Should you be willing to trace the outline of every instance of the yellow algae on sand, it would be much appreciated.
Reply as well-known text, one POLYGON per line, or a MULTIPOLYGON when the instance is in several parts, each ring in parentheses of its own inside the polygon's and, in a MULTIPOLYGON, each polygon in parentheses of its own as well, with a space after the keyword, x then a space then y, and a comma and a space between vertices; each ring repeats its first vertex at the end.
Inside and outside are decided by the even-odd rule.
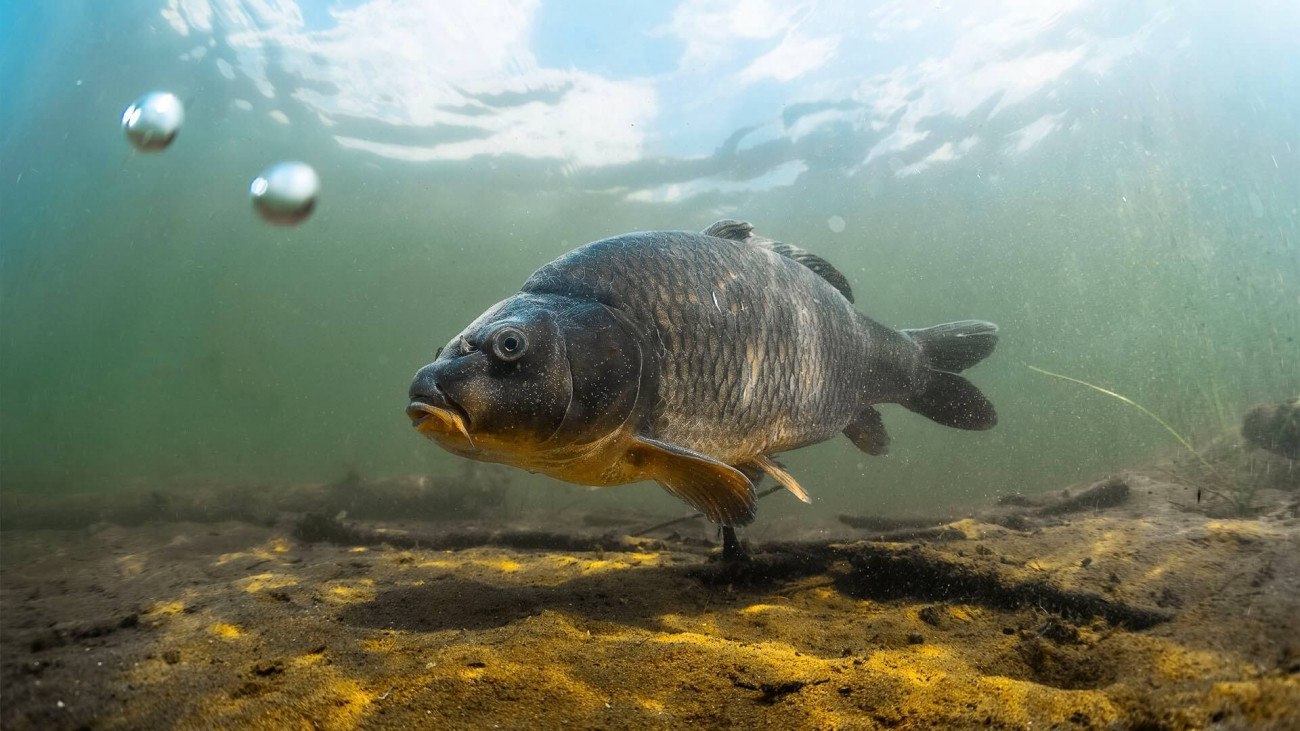
POLYGON ((297 579, 287 575, 270 573, 263 573, 247 577, 239 583, 243 583, 245 592, 254 593, 262 591, 294 586, 298 583, 297 579))
POLYGON ((752 615, 769 612, 789 612, 798 611, 793 608, 785 605, 781 605, 761 603, 751 605, 738 610, 741 615, 752 615))
POLYGON ((291 658, 290 662, 291 666, 299 668, 315 665, 321 663, 325 660, 324 651, 318 651, 305 654, 291 658))
POLYGON ((984 533, 984 526, 973 518, 967 518, 947 524, 946 528, 958 530, 964 534, 968 540, 978 540, 982 538, 984 533))
POLYGON ((503 559, 488 563, 490 566, 504 573, 510 573, 518 571, 522 565, 515 561, 507 559, 503 559))
POLYGON ((983 611, 977 607, 966 605, 956 605, 947 607, 948 614, 952 618, 962 622, 969 623, 973 622, 985 615, 983 611))
POLYGON ((1225 659, 1213 653, 1199 650, 1190 650, 1171 643, 1161 643, 1165 645, 1157 654, 1155 664, 1160 675, 1168 680, 1183 681, 1203 678, 1216 669, 1223 666, 1225 659))
POLYGON ((162 601, 156 602, 148 607, 145 613, 148 615, 153 615, 168 616, 181 614, 185 609, 184 603, 179 601, 172 600, 170 601, 162 601))
POLYGON ((333 603, 352 603, 372 601, 376 595, 376 591, 373 579, 365 578, 357 580, 342 580, 327 582, 325 597, 333 603))
POLYGON ((1120 709, 1101 692, 1086 690, 1062 690, 1030 682, 1001 677, 984 677, 975 682, 980 695, 979 710, 997 718, 1004 724, 1012 724, 1025 728, 1036 728, 1035 718, 1046 721, 1045 726, 1052 727, 1064 724, 1077 724, 1082 718, 1095 727, 1108 727, 1120 720, 1120 709))
POLYGON ((326 666, 317 665, 300 670, 313 675, 313 683, 296 690, 293 703, 267 702, 267 694, 254 682, 248 680, 227 693, 211 693, 200 699, 176 726, 183 728, 321 729, 325 731, 350 731, 359 727, 367 712, 371 710, 378 694, 369 690, 358 680, 346 677, 326 666))
POLYGON ((665 707, 664 703, 653 699, 643 698, 638 700, 639 704, 646 710, 657 715, 665 712, 665 707))
POLYGON ((519 584, 555 585, 573 579, 574 575, 592 575, 610 572, 659 566, 660 554, 649 552, 606 552, 602 554, 507 554, 496 548, 466 549, 450 558, 451 554, 444 554, 438 558, 417 559, 411 555, 402 566, 408 568, 423 569, 434 568, 463 570, 477 568, 498 576, 505 574, 512 575, 512 583, 519 584))
POLYGON ((119 574, 125 578, 129 578, 138 576, 144 572, 144 560, 139 556, 134 554, 130 554, 116 558, 117 567, 119 574))
POLYGON ((1239 712, 1246 717, 1260 721, 1295 720, 1296 701, 1300 699, 1300 676, 1293 674, 1288 676, 1276 678, 1267 678, 1255 681, 1221 682, 1214 685, 1211 693, 1212 701, 1229 701, 1236 706, 1239 712))
POLYGON ((934 685, 947 679, 949 675, 948 669, 954 664, 951 652, 933 645, 919 645, 904 650, 874 652, 865 665, 871 671, 900 678, 906 681, 911 687, 922 687, 934 685))
POLYGON ((218 623, 210 626, 209 631, 216 636, 227 639, 234 639, 242 637, 244 633, 239 628, 232 624, 226 623, 218 623))
POLYGON ((393 636, 390 635, 361 640, 360 644, 363 649, 369 652, 389 652, 396 648, 397 644, 397 638, 393 636))
POLYGON ((1221 520, 1207 522, 1204 527, 1211 538, 1245 544, 1275 538, 1280 534, 1277 530, 1259 521, 1243 520, 1221 520))
POLYGON ((282 561, 286 558, 282 555, 290 550, 290 545, 285 538, 275 537, 247 551, 239 551, 220 554, 213 564, 215 566, 224 566, 235 561, 252 558, 264 561, 282 561))
POLYGON ((613 571, 619 571, 632 569, 641 565, 646 561, 654 561, 653 557, 645 560, 633 559, 628 560, 629 556, 621 556, 617 558, 600 559, 579 563, 580 571, 584 574, 592 574, 613 571))

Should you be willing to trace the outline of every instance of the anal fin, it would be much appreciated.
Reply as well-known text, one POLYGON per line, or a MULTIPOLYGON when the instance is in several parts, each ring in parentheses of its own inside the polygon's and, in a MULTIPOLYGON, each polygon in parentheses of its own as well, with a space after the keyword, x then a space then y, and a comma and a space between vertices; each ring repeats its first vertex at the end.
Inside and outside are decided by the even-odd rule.
POLYGON ((713 522, 727 526, 741 526, 752 522, 756 513, 756 501, 753 485, 748 477, 735 468, 688 449, 642 437, 634 440, 623 455, 623 461, 647 479, 654 479, 667 491, 703 513, 713 522))
POLYGON ((767 456, 761 455, 742 465, 747 466, 754 465, 763 472, 769 475, 801 501, 809 504, 813 501, 797 481, 779 463, 767 456))
POLYGON ((843 432, 862 452, 872 455, 880 456, 888 453, 890 438, 884 426, 880 412, 871 406, 866 406, 859 411, 843 432))

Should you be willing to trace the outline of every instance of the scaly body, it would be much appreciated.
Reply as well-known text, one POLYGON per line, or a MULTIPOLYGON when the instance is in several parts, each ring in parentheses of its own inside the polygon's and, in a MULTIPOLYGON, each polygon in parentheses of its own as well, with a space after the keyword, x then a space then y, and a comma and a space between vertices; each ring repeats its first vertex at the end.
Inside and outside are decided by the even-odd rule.
POLYGON ((766 471, 806 500, 806 493, 769 456, 826 440, 843 432, 867 453, 884 454, 889 442, 874 403, 895 402, 952 427, 983 430, 995 422, 992 408, 972 385, 954 374, 988 355, 996 341, 994 325, 971 320, 918 331, 895 331, 856 312, 847 280, 827 262, 798 248, 753 236, 750 225, 724 220, 699 233, 679 231, 626 234, 585 245, 538 269, 515 296, 486 311, 416 376, 408 411, 422 432, 450 451, 477 459, 507 463, 583 484, 606 485, 653 479, 724 525, 748 523, 754 512, 752 481, 766 471))
POLYGON ((562 294, 597 300, 626 314, 639 327, 642 340, 658 362, 652 386, 657 397, 643 427, 657 440, 686 447, 728 464, 742 463, 756 456, 787 451, 826 440, 843 431, 862 403, 890 402, 897 393, 910 393, 922 367, 919 348, 901 335, 870 322, 830 283, 793 259, 747 243, 691 232, 632 233, 586 245, 543 267, 524 284, 522 291, 537 294, 562 294))

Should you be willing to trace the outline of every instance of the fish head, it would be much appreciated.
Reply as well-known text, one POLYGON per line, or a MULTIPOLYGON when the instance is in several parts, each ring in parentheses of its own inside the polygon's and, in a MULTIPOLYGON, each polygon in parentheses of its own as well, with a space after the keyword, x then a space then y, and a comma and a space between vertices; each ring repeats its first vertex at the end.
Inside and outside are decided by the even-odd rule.
POLYGON ((617 312, 601 304, 556 295, 520 293, 490 308, 442 348, 434 361, 418 371, 410 388, 407 413, 416 429, 448 451, 471 458, 534 467, 540 454, 570 451, 604 437, 629 422, 641 391, 641 351, 633 328, 617 312))

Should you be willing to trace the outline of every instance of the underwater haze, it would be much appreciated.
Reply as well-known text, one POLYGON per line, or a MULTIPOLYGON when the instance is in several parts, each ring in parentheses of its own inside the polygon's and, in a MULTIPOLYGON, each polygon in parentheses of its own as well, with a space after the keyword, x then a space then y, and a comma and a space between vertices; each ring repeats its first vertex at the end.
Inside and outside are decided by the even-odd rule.
MULTIPOLYGON (((981 434, 945 429, 895 406, 881 410, 894 440, 890 457, 867 457, 842 438, 788 455, 787 464, 816 500, 811 508, 775 499, 761 514, 900 511, 1056 488, 1179 448, 1164 429, 1124 403, 1030 369, 1031 364, 1122 392, 1194 438, 1231 428, 1252 403, 1300 394, 1300 5, 1282 0, 1249 3, 1086 0, 979 2, 684 0, 675 3, 218 0, 72 1, 0 5, 0 490, 86 492, 197 478, 292 483, 460 470, 459 461, 420 438, 403 412, 412 374, 479 312, 516 291, 532 270, 582 243, 634 230, 701 229, 723 217, 751 221, 758 233, 814 251, 848 275, 862 313, 899 329, 977 317, 1002 327, 998 352, 968 374, 1000 411, 998 428, 981 434), (279 160, 309 161, 324 185, 314 214, 299 226, 268 226, 250 208, 248 182, 279 160), (122 109, 152 89, 171 91, 186 103, 186 124, 165 152, 139 154, 122 137, 122 109)), ((670 514, 683 509, 651 483, 600 490, 587 504, 643 505, 670 514)), ((513 485, 546 491, 559 483, 517 472, 513 485)))

